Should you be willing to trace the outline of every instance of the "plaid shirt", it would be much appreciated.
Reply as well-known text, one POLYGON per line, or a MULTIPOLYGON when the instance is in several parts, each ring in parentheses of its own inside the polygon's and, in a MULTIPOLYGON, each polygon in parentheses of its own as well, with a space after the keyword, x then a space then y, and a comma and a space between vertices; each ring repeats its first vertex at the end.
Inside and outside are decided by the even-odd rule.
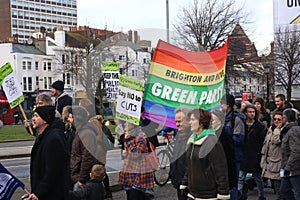
POLYGON ((145 154, 146 156, 148 152, 147 139, 140 134, 139 136, 125 140, 125 149, 127 152, 127 154, 123 161, 123 166, 119 174, 119 179, 118 183, 124 185, 125 187, 142 188, 146 189, 154 187, 154 173, 147 164, 145 154))

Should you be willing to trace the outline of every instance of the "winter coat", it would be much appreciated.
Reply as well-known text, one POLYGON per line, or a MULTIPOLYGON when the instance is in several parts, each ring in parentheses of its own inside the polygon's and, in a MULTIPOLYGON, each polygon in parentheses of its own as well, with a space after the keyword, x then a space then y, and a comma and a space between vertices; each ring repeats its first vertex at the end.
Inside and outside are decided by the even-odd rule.
POLYGON ((227 164, 225 154, 223 148, 216 135, 208 135, 194 142, 193 136, 190 137, 188 141, 188 148, 186 153, 187 165, 187 171, 183 180, 182 181, 182 185, 188 186, 189 193, 196 198, 204 198, 202 199, 216 198, 229 199, 229 192, 228 175, 227 170, 227 164))
POLYGON ((84 187, 77 191, 70 191, 70 200, 104 200, 104 189, 103 182, 98 180, 92 179, 91 180, 87 182, 84 186, 84 187))
POLYGON ((125 145, 126 155, 123 161, 122 169, 120 170, 118 183, 122 185, 126 188, 138 188, 142 191, 145 191, 145 189, 154 188, 154 175, 153 171, 150 167, 145 157, 149 151, 147 143, 147 140, 142 131, 140 127, 130 131, 131 138, 125 138, 125 145))
POLYGON ((236 162, 239 162, 243 160, 244 159, 243 150, 244 141, 245 135, 245 125, 243 121, 246 118, 244 114, 234 111, 230 111, 232 112, 227 113, 225 117, 225 121, 224 128, 225 133, 229 135, 233 139, 235 147, 235 158, 236 162), (234 121, 233 125, 234 124, 232 128, 232 120, 234 117, 234 121))
POLYGON ((231 190, 233 187, 237 187, 238 178, 238 174, 236 168, 235 146, 234 143, 233 138, 227 134, 226 133, 223 126, 223 128, 220 130, 216 130, 216 132, 221 132, 220 137, 219 135, 219 140, 221 143, 223 147, 226 158, 228 169, 229 187, 231 190))
POLYGON ((276 128, 271 126, 268 130, 267 134, 264 141, 261 153, 262 155, 260 165, 262 169, 262 177, 268 178, 270 179, 281 180, 280 176, 279 171, 281 168, 281 157, 282 159, 281 152, 281 143, 280 136, 281 128, 276 128))
POLYGON ((282 167, 285 171, 289 171, 292 177, 293 176, 300 175, 300 126, 296 126, 296 123, 294 127, 293 125, 283 137, 282 142, 282 167))
POLYGON ((90 177, 89 174, 91 170, 93 165, 97 163, 97 146, 96 137, 97 131, 96 127, 92 124, 88 123, 83 126, 83 127, 76 131, 75 136, 72 143, 71 160, 70 162, 71 174, 72 183, 75 184, 78 180, 79 182, 84 183, 88 181, 90 177))
POLYGON ((260 162, 261 158, 261 151, 263 144, 265 136, 265 129, 263 125, 259 122, 255 121, 248 129, 245 136, 244 153, 244 158, 245 158, 241 163, 241 169, 245 172, 261 172, 260 162))
POLYGON ((55 99, 55 106, 57 111, 61 114, 62 114, 62 111, 64 107, 68 105, 72 106, 72 101, 73 103, 72 97, 71 97, 66 93, 64 92, 55 99))
POLYGON ((179 187, 186 172, 187 165, 186 162, 186 149, 187 141, 191 135, 192 134, 189 130, 187 133, 179 132, 178 133, 176 139, 174 143, 173 154, 170 166, 170 171, 169 173, 172 184, 176 189, 179 189, 179 187))
POLYGON ((97 157, 98 161, 103 165, 107 164, 106 163, 106 160, 107 150, 103 147, 102 142, 103 134, 104 134, 102 130, 102 122, 95 118, 91 118, 89 121, 89 122, 94 124, 97 128, 97 133, 96 137, 97 141, 97 157))
POLYGON ((63 131, 63 125, 61 128, 60 125, 62 124, 54 122, 52 125, 47 127, 41 134, 37 136, 31 152, 30 170, 31 192, 35 194, 39 199, 44 200, 68 200, 68 173, 66 173, 68 168, 68 154, 66 146, 66 142, 63 131))

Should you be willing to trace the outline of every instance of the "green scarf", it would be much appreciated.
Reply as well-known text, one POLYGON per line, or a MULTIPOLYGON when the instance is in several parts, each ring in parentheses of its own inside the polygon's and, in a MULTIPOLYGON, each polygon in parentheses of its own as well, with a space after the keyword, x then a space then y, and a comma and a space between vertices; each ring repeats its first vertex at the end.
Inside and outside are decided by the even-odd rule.
POLYGON ((193 131, 193 135, 194 141, 192 145, 192 150, 190 156, 190 160, 192 160, 192 155, 194 151, 195 142, 208 135, 215 135, 215 130, 213 129, 204 129, 198 136, 195 131, 194 133, 193 131))

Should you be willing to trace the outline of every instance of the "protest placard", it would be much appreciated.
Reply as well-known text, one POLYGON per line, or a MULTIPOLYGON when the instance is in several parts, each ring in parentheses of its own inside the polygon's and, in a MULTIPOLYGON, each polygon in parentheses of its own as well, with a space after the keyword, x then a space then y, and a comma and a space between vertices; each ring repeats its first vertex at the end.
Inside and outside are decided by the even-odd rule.
POLYGON ((104 84, 106 95, 106 99, 107 101, 112 102, 116 101, 118 92, 117 90, 119 81, 119 70, 118 63, 116 62, 103 62, 102 65, 102 69, 104 80, 104 84))
POLYGON ((117 100, 116 116, 117 118, 134 124, 139 125, 140 116, 142 103, 142 82, 125 76, 120 75, 119 78, 119 82, 117 100))

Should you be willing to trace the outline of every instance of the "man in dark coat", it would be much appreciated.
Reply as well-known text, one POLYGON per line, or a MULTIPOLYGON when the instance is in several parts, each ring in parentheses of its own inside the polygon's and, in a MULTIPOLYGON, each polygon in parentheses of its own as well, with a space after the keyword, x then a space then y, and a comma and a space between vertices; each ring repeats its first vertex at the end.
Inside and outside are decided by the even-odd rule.
POLYGON ((30 168, 31 190, 32 193, 28 196, 28 200, 67 200, 68 198, 68 180, 66 172, 68 168, 67 164, 69 159, 66 147, 66 143, 63 132, 63 127, 55 118, 55 106, 42 106, 36 108, 32 119, 33 127, 38 131, 38 135, 32 149, 31 154, 30 168))
POLYGON ((189 123, 188 114, 190 110, 189 109, 184 107, 181 107, 175 110, 175 121, 177 128, 178 126, 178 131, 175 139, 173 151, 173 156, 171 162, 169 175, 173 186, 177 189, 177 192, 178 200, 183 200, 187 199, 188 189, 182 190, 179 187, 186 172, 187 165, 186 160, 186 145, 189 138, 192 134, 189 123))
MULTIPOLYGON (((239 179, 238 188, 239 192, 243 193, 243 186, 245 179, 247 173, 252 173, 252 174, 257 185, 259 200, 265 200, 264 193, 264 186, 261 174, 260 159, 261 161, 261 151, 263 144, 265 136, 265 132, 264 127, 258 120, 258 112, 254 105, 246 105, 243 112, 246 116, 247 132, 246 130, 245 136, 244 155, 244 159, 241 163, 241 169, 239 175, 239 179)), ((244 199, 248 194, 242 194, 244 199)))
POLYGON ((283 172, 283 177, 282 175, 281 182, 280 191, 285 199, 300 199, 300 189, 299 191, 300 185, 300 152, 299 148, 300 144, 300 127, 297 122, 298 114, 298 110, 291 108, 287 109, 284 109, 283 116, 284 127, 282 128, 281 135, 282 142, 281 146, 282 152, 282 159, 281 163, 283 172))
POLYGON ((62 111, 65 106, 69 105, 71 106, 73 101, 71 97, 66 93, 64 91, 64 82, 59 80, 56 80, 52 85, 51 93, 55 98, 55 107, 57 111, 61 114, 62 114, 62 111))

